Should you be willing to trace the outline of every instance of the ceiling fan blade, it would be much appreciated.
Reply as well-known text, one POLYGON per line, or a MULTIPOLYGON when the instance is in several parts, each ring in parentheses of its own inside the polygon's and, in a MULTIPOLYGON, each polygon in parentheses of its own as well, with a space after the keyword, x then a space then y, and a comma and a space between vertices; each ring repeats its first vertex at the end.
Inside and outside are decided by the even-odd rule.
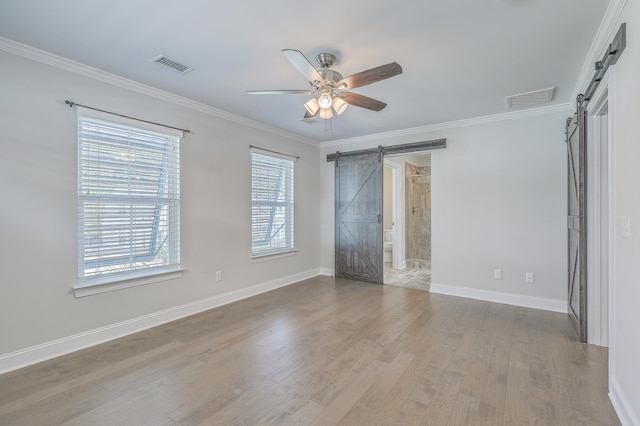
POLYGON ((385 108, 387 104, 378 100, 364 96, 359 94, 347 92, 342 92, 340 97, 344 99, 348 104, 367 109, 375 111, 379 111, 385 108))
POLYGON ((257 95, 282 94, 310 94, 314 93, 313 91, 309 90, 258 90, 256 91, 247 91, 248 94, 257 95))
POLYGON ((340 87, 342 84, 346 85, 345 89, 352 89, 370 84, 401 74, 402 70, 401 66, 398 63, 395 62, 377 67, 349 76, 338 82, 337 86, 340 87))
POLYGON ((283 49, 282 52, 294 67, 301 73, 312 83, 317 81, 319 85, 324 84, 324 79, 308 60, 300 51, 292 49, 283 49))
POLYGON ((305 111, 305 115, 304 115, 303 119, 313 118, 313 117, 317 116, 318 113, 314 114, 312 114, 307 111, 305 111))

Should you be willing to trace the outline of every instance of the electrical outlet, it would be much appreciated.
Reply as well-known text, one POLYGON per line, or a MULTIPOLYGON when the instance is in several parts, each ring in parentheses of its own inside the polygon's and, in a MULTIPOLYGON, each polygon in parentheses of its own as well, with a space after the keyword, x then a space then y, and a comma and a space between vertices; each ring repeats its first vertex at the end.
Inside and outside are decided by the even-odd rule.
POLYGON ((525 282, 528 283, 534 283, 535 281, 535 274, 532 272, 526 272, 525 277, 525 282))
POLYGON ((503 276, 502 271, 502 269, 494 269, 494 278, 497 280, 502 280, 503 276))
POLYGON ((222 273, 221 271, 217 271, 216 274, 216 282, 218 282, 222 280, 222 273))

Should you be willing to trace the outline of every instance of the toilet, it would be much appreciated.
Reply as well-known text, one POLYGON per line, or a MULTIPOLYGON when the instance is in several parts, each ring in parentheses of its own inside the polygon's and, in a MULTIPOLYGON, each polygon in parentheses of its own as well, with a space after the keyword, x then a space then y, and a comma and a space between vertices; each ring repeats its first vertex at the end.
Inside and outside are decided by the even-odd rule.
POLYGON ((385 263, 393 261, 393 231, 390 229, 385 229, 384 234, 384 253, 383 258, 385 263))

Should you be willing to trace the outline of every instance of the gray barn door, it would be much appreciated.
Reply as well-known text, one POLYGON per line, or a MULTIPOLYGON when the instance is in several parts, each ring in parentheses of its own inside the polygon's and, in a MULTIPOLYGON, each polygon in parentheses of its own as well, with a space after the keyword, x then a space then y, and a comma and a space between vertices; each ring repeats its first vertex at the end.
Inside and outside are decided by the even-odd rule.
POLYGON ((383 280, 383 226, 382 222, 383 200, 383 173, 382 152, 373 153, 341 157, 338 152, 335 161, 335 263, 336 277, 382 284, 383 280))
POLYGON ((573 321, 580 341, 586 342, 586 323, 587 319, 586 306, 586 227, 584 182, 585 184, 585 166, 586 162, 585 141, 586 134, 585 129, 585 110, 579 103, 577 113, 567 121, 568 175, 568 305, 569 314, 573 321))

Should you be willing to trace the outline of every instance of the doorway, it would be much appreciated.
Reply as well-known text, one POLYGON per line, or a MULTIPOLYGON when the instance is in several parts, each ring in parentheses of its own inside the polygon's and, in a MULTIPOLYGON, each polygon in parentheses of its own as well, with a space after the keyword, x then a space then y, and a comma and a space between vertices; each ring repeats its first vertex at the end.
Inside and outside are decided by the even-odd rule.
POLYGON ((587 115, 587 132, 589 136, 586 143, 587 169, 586 195, 587 227, 587 310, 588 314, 587 329, 587 342, 599 346, 608 346, 610 269, 611 261, 610 247, 615 230, 612 220, 612 186, 610 170, 611 153, 609 93, 609 78, 604 78, 599 89, 595 93, 587 115))
MULTIPOLYGON (((388 156, 405 155, 409 153, 428 152, 430 158, 430 150, 446 148, 446 138, 434 140, 395 145, 384 147, 380 145, 376 148, 343 152, 338 151, 334 154, 327 154, 327 162, 335 161, 335 277, 384 284, 384 235, 383 220, 384 166, 388 156)), ((395 163, 394 170, 391 175, 396 176, 393 199, 395 215, 390 234, 397 249, 393 255, 391 265, 406 270, 406 261, 404 255, 406 230, 404 225, 406 212, 404 198, 405 190, 404 163, 395 163), (396 258, 401 251, 400 261, 396 258)), ((430 278, 430 270, 425 269, 418 271, 423 275, 428 273, 428 280, 423 279, 417 280, 422 289, 428 289, 430 278)), ((405 286, 411 286, 407 280, 401 280, 405 286)))
POLYGON ((384 265, 384 283, 386 284, 425 290, 429 289, 431 278, 431 153, 417 153, 416 154, 391 156, 385 157, 385 170, 383 203, 385 212, 384 233, 385 260, 384 265))

